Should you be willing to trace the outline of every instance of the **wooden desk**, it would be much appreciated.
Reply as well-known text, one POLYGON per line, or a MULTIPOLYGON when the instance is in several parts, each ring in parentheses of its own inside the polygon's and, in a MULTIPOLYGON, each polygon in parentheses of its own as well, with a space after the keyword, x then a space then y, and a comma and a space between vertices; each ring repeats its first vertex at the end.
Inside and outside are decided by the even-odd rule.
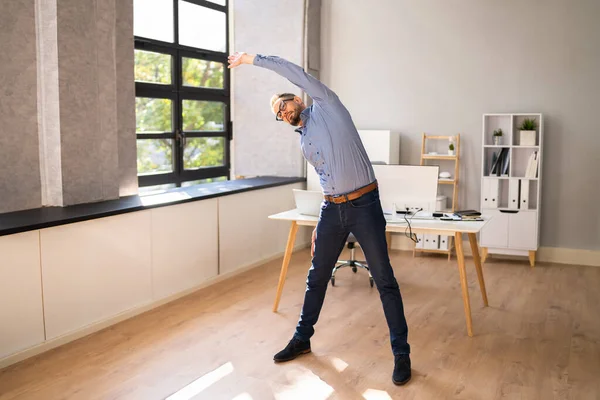
MULTIPOLYGON (((455 236, 459 275, 461 284, 468 336, 473 336, 469 294, 466 273, 462 237, 463 232, 468 235, 482 295, 484 306, 488 306, 488 302, 483 273, 477 242, 476 235, 490 219, 485 217, 483 221, 448 221, 417 219, 411 221, 412 232, 430 234, 455 236)), ((297 231, 299 226, 316 226, 318 221, 317 217, 299 214, 298 210, 294 209, 269 216, 270 219, 286 221, 291 222, 289 234, 273 308, 273 312, 277 312, 285 281, 293 249, 297 231)), ((387 222, 386 232, 398 232, 405 233, 406 223, 400 223, 401 217, 396 221, 389 220, 390 216, 386 215, 387 222)))

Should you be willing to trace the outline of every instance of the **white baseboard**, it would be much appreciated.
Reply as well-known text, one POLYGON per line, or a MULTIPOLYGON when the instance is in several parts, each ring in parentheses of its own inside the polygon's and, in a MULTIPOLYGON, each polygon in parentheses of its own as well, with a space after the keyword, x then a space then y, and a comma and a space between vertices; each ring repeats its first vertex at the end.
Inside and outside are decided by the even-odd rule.
MULTIPOLYGON (((89 325, 78 330, 34 346, 0 359, 0 369, 32 357, 94 333, 123 321, 131 318, 193 293, 204 288, 248 271, 282 257, 285 252, 280 252, 270 257, 239 268, 233 271, 211 278, 197 286, 155 301, 149 303, 124 312, 99 322, 89 325)), ((294 251, 307 248, 311 243, 304 240, 294 246, 294 251)))
MULTIPOLYGON (((550 247, 540 247, 536 255, 536 262, 544 262, 575 265, 578 266, 600 266, 600 251, 594 250, 588 250, 550 247)), ((413 242, 408 238, 401 234, 392 234, 392 249, 396 250, 413 251, 413 242)), ((469 240, 463 240, 464 255, 469 257, 472 256, 469 240)), ((527 256, 523 257, 507 255, 497 255, 495 254, 491 257, 498 257, 514 259, 522 259, 529 262, 527 256)))

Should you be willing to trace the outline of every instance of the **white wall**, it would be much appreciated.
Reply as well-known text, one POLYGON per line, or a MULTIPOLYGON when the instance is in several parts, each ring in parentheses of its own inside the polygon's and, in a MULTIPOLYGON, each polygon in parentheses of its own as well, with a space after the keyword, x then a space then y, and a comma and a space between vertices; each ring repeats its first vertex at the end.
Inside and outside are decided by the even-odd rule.
MULTIPOLYGON (((271 71, 257 67, 244 65, 232 71, 233 89, 233 109, 234 139, 232 144, 234 174, 245 176, 269 175, 278 176, 304 176, 304 164, 300 149, 298 134, 289 125, 275 121, 275 117, 270 110, 269 101, 273 94, 285 92, 302 93, 292 83, 271 71)), ((298 0, 236 0, 232 2, 233 16, 233 34, 231 51, 242 51, 253 54, 276 55, 302 66, 303 55, 304 1, 298 0)))
POLYGON ((461 152, 462 162, 459 207, 464 208, 479 208, 482 114, 490 112, 540 112, 545 114, 545 153, 542 207, 541 246, 597 250, 600 245, 600 211, 598 207, 600 172, 594 159, 600 152, 600 137, 595 119, 600 107, 600 23, 600 2, 593 0, 569 1, 565 0, 508 2, 474 1, 449 2, 437 1, 380 0, 349 2, 342 0, 323 0, 321 78, 335 90, 349 109, 359 129, 390 129, 402 133, 401 164, 418 164, 422 132, 443 135, 461 133, 461 152))

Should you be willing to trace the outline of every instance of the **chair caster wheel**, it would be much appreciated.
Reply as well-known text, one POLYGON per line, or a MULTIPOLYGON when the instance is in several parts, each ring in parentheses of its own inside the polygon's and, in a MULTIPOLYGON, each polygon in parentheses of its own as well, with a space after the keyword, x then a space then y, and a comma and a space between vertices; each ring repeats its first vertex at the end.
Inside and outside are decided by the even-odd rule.
POLYGON ((352 271, 355 273, 357 273, 357 267, 352 267, 352 271))
POLYGON ((331 285, 334 286, 335 286, 335 279, 333 276, 331 279, 331 285))
POLYGON ((374 280, 371 276, 370 279, 370 285, 372 289, 374 286, 374 280))

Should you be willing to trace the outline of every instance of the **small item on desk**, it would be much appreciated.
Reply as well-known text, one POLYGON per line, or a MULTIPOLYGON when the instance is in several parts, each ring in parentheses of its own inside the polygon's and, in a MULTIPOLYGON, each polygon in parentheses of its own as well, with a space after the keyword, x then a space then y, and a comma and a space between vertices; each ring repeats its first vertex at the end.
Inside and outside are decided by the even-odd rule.
POLYGON ((433 215, 433 217, 437 218, 442 217, 445 215, 441 212, 434 212, 433 215))

